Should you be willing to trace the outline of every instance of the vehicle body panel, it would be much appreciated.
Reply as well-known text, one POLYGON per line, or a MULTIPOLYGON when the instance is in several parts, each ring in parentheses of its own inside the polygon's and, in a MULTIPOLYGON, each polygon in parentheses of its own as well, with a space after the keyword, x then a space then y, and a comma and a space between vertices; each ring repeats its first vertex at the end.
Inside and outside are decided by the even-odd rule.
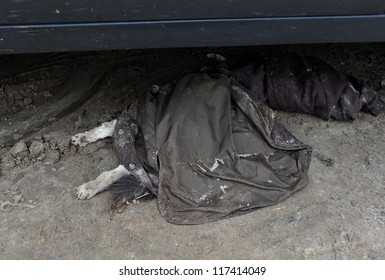
POLYGON ((385 2, 381 0, 256 0, 136 0, 69 0, 63 1, 41 0, 2 0, 0 6, 0 24, 22 24, 65 23, 144 21, 152 20, 201 19, 271 17, 294 16, 356 15, 363 15, 381 13, 385 10, 385 2))
POLYGON ((29 53, 148 48, 235 46, 253 45, 337 42, 378 42, 385 41, 385 14, 385 1, 381 0, 245 0, 165 0, 161 1, 151 0, 68 0, 64 1, 40 0, 3 0, 0 4, 0 53, 29 53))

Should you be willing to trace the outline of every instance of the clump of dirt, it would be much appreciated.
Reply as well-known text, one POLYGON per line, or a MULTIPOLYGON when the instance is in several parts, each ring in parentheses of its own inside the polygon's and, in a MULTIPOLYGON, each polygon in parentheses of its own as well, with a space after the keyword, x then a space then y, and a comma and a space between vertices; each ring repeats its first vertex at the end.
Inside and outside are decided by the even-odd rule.
POLYGON ((319 153, 315 154, 315 157, 319 160, 320 160, 321 163, 328 167, 333 167, 334 165, 334 160, 331 158, 319 153))
POLYGON ((57 131, 39 136, 37 136, 28 141, 22 140, 18 142, 8 149, 3 149, 0 162, 0 170, 6 171, 11 169, 16 166, 21 166, 25 167, 33 164, 39 162, 46 165, 50 165, 56 163, 63 157, 75 153, 77 149, 73 146, 70 146, 70 136, 64 132, 57 131))
MULTIPOLYGON (((48 99, 53 98, 57 87, 63 82, 70 70, 70 65, 60 64, 54 64, 52 60, 51 63, 27 67, 23 64, 19 65, 25 67, 20 67, 19 72, 5 72, 0 70, 0 118, 10 114, 19 112, 23 110, 33 108, 43 103, 48 99)), ((6 64, 1 64, 4 68, 9 65, 6 64)), ((18 68, 17 65, 12 65, 12 68, 18 68)))

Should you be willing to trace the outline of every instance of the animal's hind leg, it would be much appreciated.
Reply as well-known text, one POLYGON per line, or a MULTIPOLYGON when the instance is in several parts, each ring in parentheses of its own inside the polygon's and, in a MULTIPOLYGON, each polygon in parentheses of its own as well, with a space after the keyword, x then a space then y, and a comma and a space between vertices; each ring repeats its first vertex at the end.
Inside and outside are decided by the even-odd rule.
POLYGON ((94 180, 88 182, 78 187, 77 191, 77 195, 78 199, 89 199, 99 192, 106 190, 109 186, 123 177, 131 174, 123 165, 119 165, 118 167, 112 170, 103 172, 94 180))
POLYGON ((77 145, 82 147, 87 145, 88 144, 107 137, 112 137, 114 133, 115 127, 117 120, 111 120, 113 121, 103 123, 103 124, 89 131, 82 133, 75 134, 75 135, 71 137, 71 142, 73 145, 77 145))
POLYGON ((123 111, 116 124, 114 135, 113 137, 115 146, 116 153, 120 163, 127 167, 127 168, 136 178, 144 188, 150 190, 153 194, 157 194, 157 187, 153 186, 151 181, 146 171, 143 166, 141 159, 139 158, 136 146, 135 147, 136 140, 142 136, 144 142, 144 137, 137 123, 130 115, 130 111, 123 111))

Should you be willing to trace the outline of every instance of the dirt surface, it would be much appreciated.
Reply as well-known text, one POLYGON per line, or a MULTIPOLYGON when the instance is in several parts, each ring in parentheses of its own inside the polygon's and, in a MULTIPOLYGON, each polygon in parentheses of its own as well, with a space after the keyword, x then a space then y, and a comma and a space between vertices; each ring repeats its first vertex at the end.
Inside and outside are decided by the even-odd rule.
POLYGON ((206 53, 218 53, 229 58, 236 57, 250 63, 255 56, 293 52, 320 56, 343 72, 368 82, 374 88, 381 91, 385 83, 385 45, 311 45, 300 46, 142 51, 44 55, 5 56, 0 58, 0 259, 385 259, 385 152, 385 114, 375 117, 362 113, 360 119, 352 122, 324 121, 308 115, 278 112, 277 117, 297 138, 313 147, 313 157, 309 173, 310 181, 309 185, 283 202, 248 214, 204 225, 180 226, 169 224, 160 217, 155 200, 128 206, 120 215, 107 212, 109 197, 105 192, 87 201, 76 200, 76 187, 96 177, 103 171, 115 168, 118 164, 110 139, 99 141, 82 148, 72 147, 69 142, 70 135, 90 129, 117 116, 136 97, 153 84, 162 84, 214 63, 206 58, 206 53))

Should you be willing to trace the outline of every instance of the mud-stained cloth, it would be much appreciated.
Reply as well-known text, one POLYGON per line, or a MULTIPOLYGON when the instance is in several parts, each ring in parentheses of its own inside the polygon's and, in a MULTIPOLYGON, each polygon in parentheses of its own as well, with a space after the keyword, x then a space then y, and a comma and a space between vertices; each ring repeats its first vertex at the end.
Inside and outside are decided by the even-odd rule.
POLYGON ((358 117, 358 111, 362 109, 379 111, 382 105, 375 93, 363 86, 364 90, 358 91, 350 81, 323 62, 295 57, 284 61, 277 62, 265 61, 261 64, 253 64, 230 71, 225 74, 190 74, 178 81, 168 84, 157 90, 149 90, 138 104, 137 121, 140 129, 136 138, 136 151, 146 172, 158 175, 158 180, 152 180, 152 191, 158 198, 158 207, 161 214, 168 222, 179 224, 199 224, 246 213, 262 207, 273 205, 285 199, 308 184, 308 173, 312 149, 297 139, 275 119, 273 110, 268 105, 276 109, 284 109, 315 114, 323 118, 349 119, 358 117))
POLYGON ((319 58, 310 56, 302 57, 298 55, 289 55, 284 57, 274 58, 267 58, 255 63, 240 67, 232 71, 233 78, 240 82, 254 100, 258 100, 266 104, 273 109, 312 114, 327 120, 331 118, 338 120, 346 120, 357 119, 360 111, 368 112, 377 115, 382 111, 383 105, 377 93, 366 84, 361 82, 354 78, 344 76, 331 66, 319 58))

